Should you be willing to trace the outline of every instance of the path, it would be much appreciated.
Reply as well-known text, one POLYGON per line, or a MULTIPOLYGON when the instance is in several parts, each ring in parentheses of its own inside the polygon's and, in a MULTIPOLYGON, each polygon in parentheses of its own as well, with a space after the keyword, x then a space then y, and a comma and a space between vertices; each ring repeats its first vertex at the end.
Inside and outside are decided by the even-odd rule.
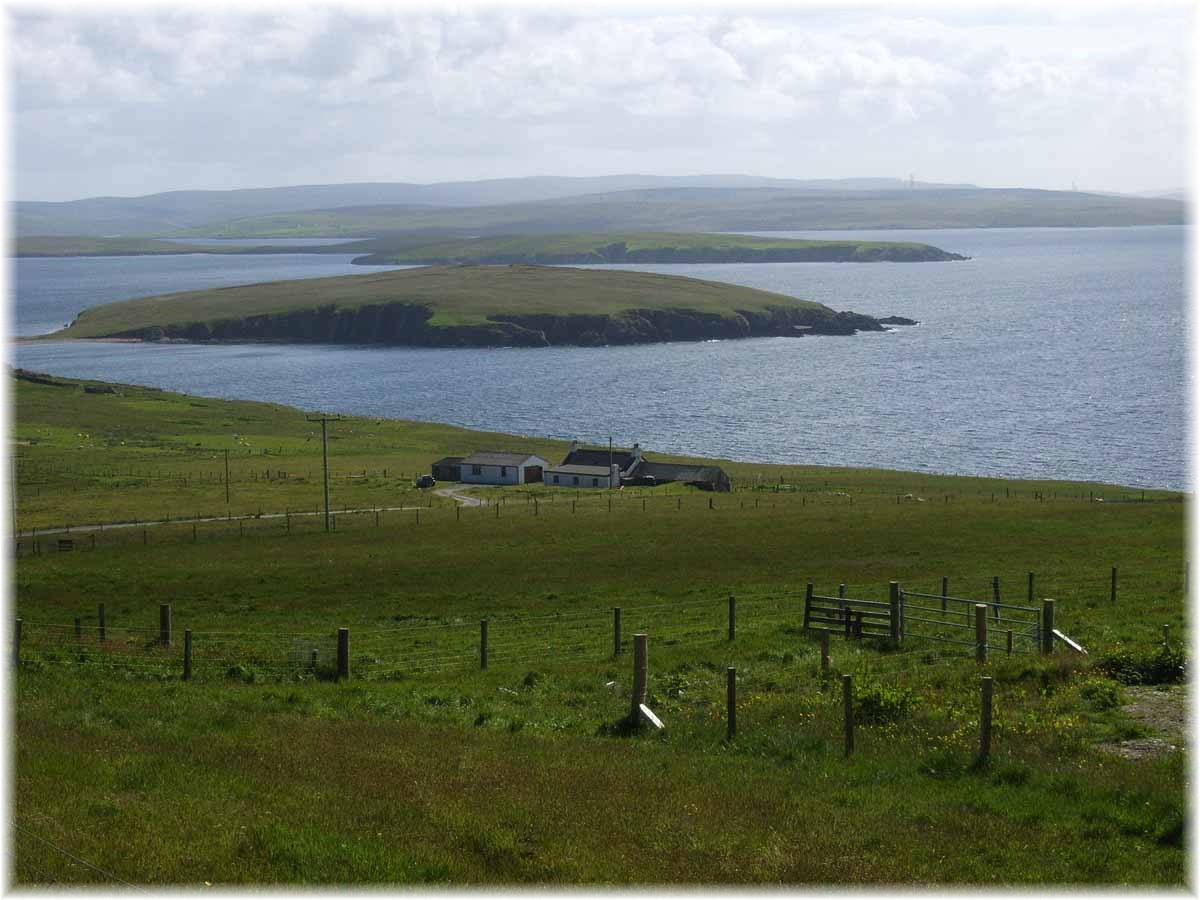
POLYGON ((438 488, 434 490, 434 494, 447 498, 452 499, 465 506, 479 506, 484 505, 484 501, 479 498, 468 496, 460 496, 458 492, 468 489, 470 485, 461 484, 453 487, 438 488))

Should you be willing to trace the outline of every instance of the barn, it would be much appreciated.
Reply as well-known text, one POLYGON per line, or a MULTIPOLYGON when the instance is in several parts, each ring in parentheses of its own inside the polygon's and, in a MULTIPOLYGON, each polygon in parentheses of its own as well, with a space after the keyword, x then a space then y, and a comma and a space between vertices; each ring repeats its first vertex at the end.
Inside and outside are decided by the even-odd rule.
POLYGON ((533 454, 491 451, 481 451, 462 458, 458 464, 461 482, 500 485, 538 483, 543 481, 543 474, 549 462, 533 454))

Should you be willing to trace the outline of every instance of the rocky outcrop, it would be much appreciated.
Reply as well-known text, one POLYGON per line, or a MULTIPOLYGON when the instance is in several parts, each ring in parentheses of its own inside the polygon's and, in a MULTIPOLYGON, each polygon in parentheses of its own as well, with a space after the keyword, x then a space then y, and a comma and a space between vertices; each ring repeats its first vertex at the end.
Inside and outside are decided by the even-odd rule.
POLYGON ((860 331, 884 331, 886 324, 916 324, 896 317, 884 321, 853 312, 839 312, 823 307, 774 307, 761 311, 741 310, 726 314, 683 309, 630 309, 614 315, 495 315, 486 323, 431 326, 432 310, 419 304, 389 303, 346 308, 330 306, 206 322, 173 323, 114 334, 109 337, 198 342, 226 342, 241 341, 459 347, 576 345, 581 346, 625 345, 670 341, 696 341, 764 336, 850 335, 860 331))

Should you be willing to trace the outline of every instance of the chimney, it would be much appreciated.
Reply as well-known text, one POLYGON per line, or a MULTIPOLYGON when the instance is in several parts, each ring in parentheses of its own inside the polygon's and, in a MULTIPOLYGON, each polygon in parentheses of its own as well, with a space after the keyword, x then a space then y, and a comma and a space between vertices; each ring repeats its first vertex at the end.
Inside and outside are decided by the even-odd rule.
POLYGON ((578 448, 578 440, 572 440, 569 447, 568 455, 575 452, 578 448))
POLYGON ((642 460, 642 451, 639 444, 635 442, 632 449, 632 456, 634 462, 642 460))

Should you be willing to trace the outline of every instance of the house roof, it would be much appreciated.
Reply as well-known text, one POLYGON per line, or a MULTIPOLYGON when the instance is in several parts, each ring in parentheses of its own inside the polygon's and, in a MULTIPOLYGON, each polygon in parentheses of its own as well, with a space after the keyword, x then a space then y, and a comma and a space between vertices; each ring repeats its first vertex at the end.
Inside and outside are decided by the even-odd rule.
MULTIPOLYGON (((609 451, 605 449, 580 448, 568 454, 561 465, 573 465, 596 466, 604 467, 606 475, 610 457, 609 451)), ((610 460, 623 471, 627 468, 634 458, 631 452, 613 449, 610 460)))
POLYGON ((460 464, 463 460, 463 457, 451 456, 447 456, 433 462, 430 466, 452 466, 460 464))
POLYGON ((531 459, 545 462, 533 454, 523 453, 480 451, 462 459, 460 464, 469 465, 490 465, 513 466, 520 465, 531 459))
POLYGON ((610 473, 608 466, 572 465, 561 465, 546 470, 550 474, 561 474, 608 477, 610 473))

